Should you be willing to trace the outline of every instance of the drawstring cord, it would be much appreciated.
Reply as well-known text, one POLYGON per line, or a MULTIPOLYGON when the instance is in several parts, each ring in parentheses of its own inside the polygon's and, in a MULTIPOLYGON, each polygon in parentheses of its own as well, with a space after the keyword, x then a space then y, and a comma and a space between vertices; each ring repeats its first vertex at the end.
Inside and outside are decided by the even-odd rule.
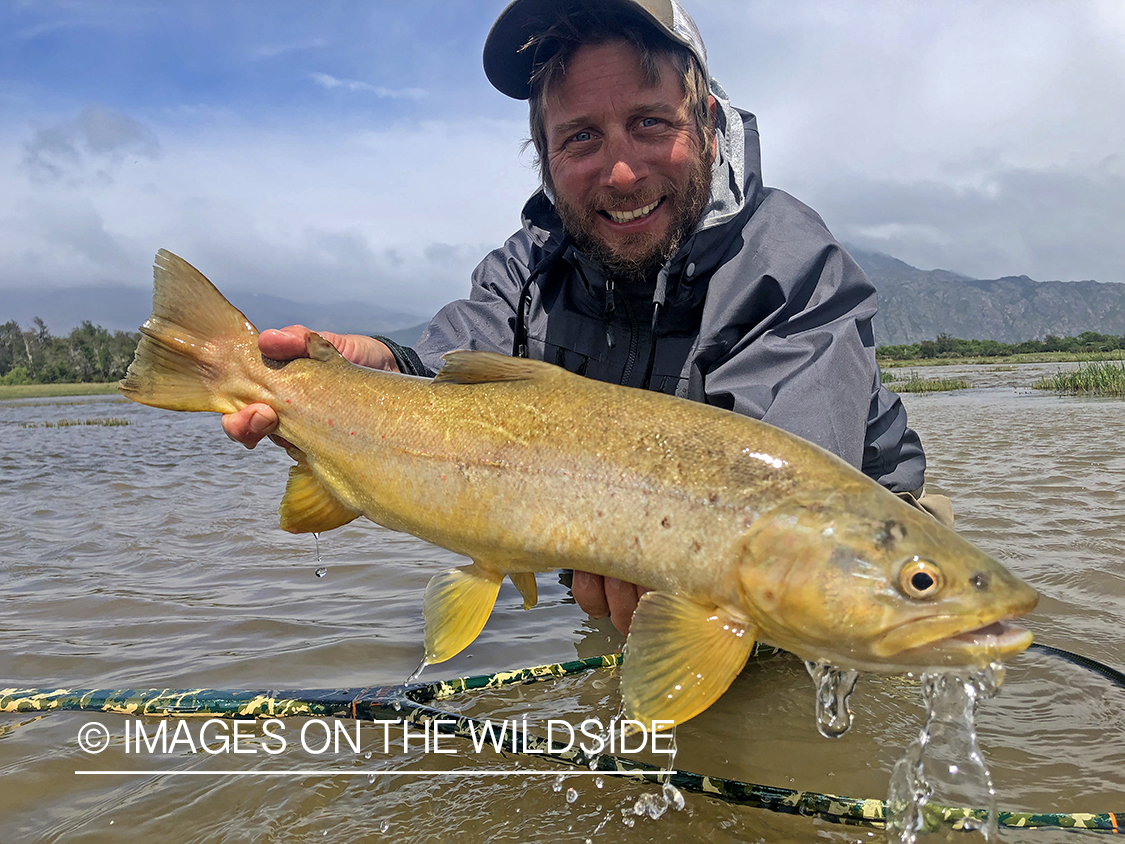
POLYGON ((570 236, 564 232, 563 236, 558 246, 538 262, 521 287, 516 314, 516 323, 513 341, 513 357, 524 358, 528 357, 527 317, 531 299, 531 286, 539 276, 544 275, 557 261, 571 242, 570 236))

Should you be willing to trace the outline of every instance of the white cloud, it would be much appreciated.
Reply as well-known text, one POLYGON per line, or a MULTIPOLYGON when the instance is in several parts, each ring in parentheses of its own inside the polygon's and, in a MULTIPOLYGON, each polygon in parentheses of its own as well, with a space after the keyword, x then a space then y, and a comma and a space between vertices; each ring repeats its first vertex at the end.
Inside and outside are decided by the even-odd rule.
POLYGON ((110 281, 147 285, 154 251, 167 247, 201 268, 223 289, 233 287, 295 298, 362 299, 427 316, 447 301, 467 295, 472 267, 519 226, 519 210, 535 185, 535 172, 519 155, 524 125, 498 121, 429 122, 358 132, 324 124, 296 132, 227 124, 152 124, 163 154, 121 164, 112 181, 80 180, 34 181, 0 161, 0 222, 0 287, 26 282, 55 285, 110 281))
POLYGON ((391 89, 386 87, 373 85, 362 81, 341 79, 337 78, 325 73, 314 72, 309 74, 310 79, 320 86, 330 90, 340 88, 347 91, 372 93, 379 97, 397 99, 403 98, 410 99, 419 99, 426 96, 427 92, 423 89, 417 88, 391 89))

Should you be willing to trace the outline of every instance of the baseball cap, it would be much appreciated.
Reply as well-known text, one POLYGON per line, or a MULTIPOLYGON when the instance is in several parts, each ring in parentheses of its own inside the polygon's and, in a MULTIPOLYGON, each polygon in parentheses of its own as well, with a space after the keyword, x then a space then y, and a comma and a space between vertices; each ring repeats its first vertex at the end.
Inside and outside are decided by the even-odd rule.
POLYGON ((534 48, 525 49, 532 40, 554 24, 562 11, 618 14, 645 22, 666 38, 689 49, 698 59, 706 77, 707 71, 706 50, 695 23, 677 0, 513 0, 495 21, 485 41, 483 58, 486 75, 493 86, 509 97, 526 100, 530 97, 530 80, 535 66, 550 57, 551 53, 534 48))

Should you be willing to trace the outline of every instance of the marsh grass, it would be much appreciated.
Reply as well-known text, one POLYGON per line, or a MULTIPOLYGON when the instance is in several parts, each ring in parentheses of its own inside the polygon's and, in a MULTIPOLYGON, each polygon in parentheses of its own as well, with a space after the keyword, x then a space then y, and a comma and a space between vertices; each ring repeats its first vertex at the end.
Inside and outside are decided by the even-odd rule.
POLYGON ((83 383, 0 385, 0 400, 34 398, 98 395, 109 395, 117 392, 117 382, 110 383, 83 383))
POLYGON ((84 420, 78 419, 64 419, 53 422, 44 422, 39 424, 33 423, 28 423, 23 426, 26 427, 67 428, 65 427, 86 426, 113 427, 125 426, 129 424, 129 420, 118 417, 105 417, 101 418, 89 418, 84 420))
POLYGON ((1053 376, 1045 377, 1031 386, 1036 389, 1053 391, 1062 395, 1125 396, 1125 363, 1119 363, 1096 361, 1088 361, 1074 371, 1060 372, 1053 376))
POLYGON ((938 378, 922 378, 915 372, 911 372, 909 378, 902 380, 895 379, 893 388, 896 393, 921 393, 949 391, 970 388, 969 382, 961 378, 944 379, 938 378))

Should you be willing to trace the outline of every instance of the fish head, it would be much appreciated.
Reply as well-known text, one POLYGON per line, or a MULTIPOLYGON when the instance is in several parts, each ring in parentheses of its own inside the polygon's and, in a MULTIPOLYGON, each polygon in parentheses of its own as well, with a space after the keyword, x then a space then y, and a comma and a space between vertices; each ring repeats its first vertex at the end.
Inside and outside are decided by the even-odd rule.
POLYGON ((936 671, 983 667, 1023 652, 1031 642, 1031 633, 1009 621, 1034 609, 1038 599, 1036 591, 979 549, 926 514, 882 488, 863 488, 795 499, 759 517, 740 539, 740 580, 744 609, 758 627, 760 638, 809 660, 824 659, 842 668, 897 673, 917 670, 936 671))

